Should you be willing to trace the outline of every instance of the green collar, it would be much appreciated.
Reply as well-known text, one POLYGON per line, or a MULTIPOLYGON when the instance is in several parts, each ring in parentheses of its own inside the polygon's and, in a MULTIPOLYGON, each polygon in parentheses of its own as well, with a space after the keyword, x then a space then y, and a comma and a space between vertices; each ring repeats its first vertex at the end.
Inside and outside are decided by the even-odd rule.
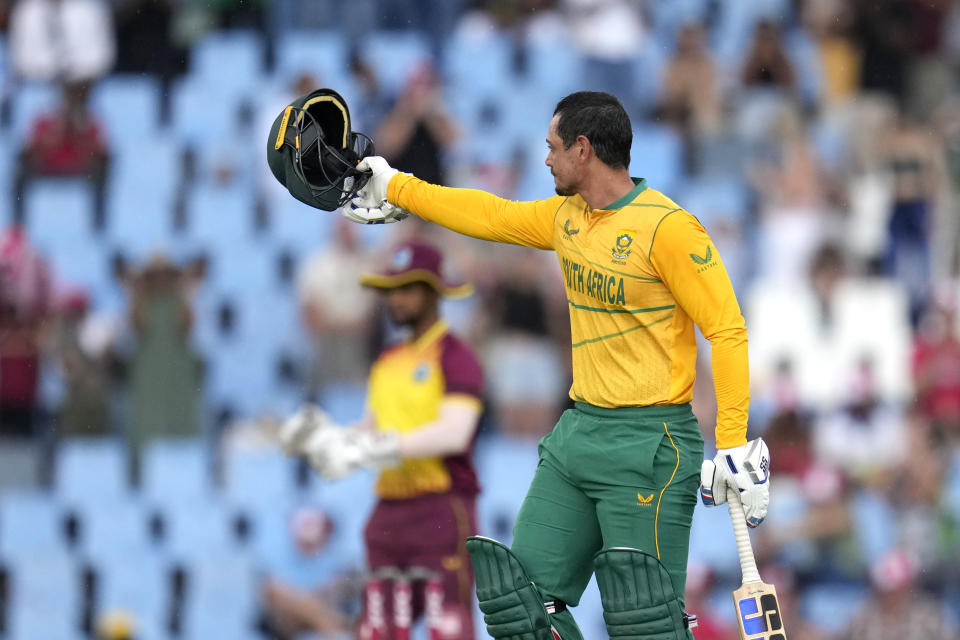
POLYGON ((609 205, 603 208, 603 210, 611 210, 620 209, 631 202, 648 187, 644 178, 634 178, 632 177, 635 187, 625 195, 609 205))

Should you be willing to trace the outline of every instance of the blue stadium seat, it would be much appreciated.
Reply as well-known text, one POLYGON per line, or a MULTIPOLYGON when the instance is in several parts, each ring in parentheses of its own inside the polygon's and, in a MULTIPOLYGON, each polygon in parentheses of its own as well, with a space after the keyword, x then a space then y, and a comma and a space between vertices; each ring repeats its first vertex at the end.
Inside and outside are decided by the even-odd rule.
POLYGON ((297 200, 285 192, 270 201, 270 224, 269 235, 276 246, 288 248, 301 255, 325 246, 329 243, 337 214, 318 210, 297 200))
POLYGON ((96 566, 97 578, 96 613, 97 617, 111 611, 123 611, 133 616, 136 622, 138 640, 161 640, 167 637, 165 628, 171 594, 170 574, 167 566, 159 557, 152 555, 138 556, 103 560, 96 566))
POLYGON ((245 510, 258 511, 274 504, 286 504, 295 493, 295 485, 294 462, 278 448, 274 449, 250 450, 227 450, 224 455, 224 496, 228 503, 245 510))
POLYGON ((113 438, 73 438, 63 440, 58 447, 54 476, 54 486, 57 497, 67 504, 74 505, 83 505, 105 501, 120 500, 129 496, 127 451, 123 442, 113 438))
POLYGON ((211 241, 207 248, 211 251, 208 278, 208 286, 217 293, 238 296, 256 296, 277 286, 277 257, 268 244, 257 239, 236 239, 230 243, 226 235, 218 241, 211 241))
POLYGON ((198 185, 189 195, 187 205, 189 232, 191 236, 202 244, 215 249, 229 249, 238 242, 250 240, 254 236, 253 219, 253 199, 250 190, 240 187, 198 185))
POLYGON ((209 498, 212 490, 210 472, 210 458, 207 445, 199 438, 168 438, 153 440, 148 443, 143 454, 141 477, 141 489, 144 500, 150 505, 165 508, 180 502, 197 502, 209 498))
POLYGON ((736 66, 741 62, 752 39, 755 25, 761 19, 783 24, 790 16, 789 0, 747 0, 740 2, 722 3, 718 23, 715 28, 714 41, 718 60, 736 66))
POLYGON ((0 497, 0 555, 5 561, 32 553, 44 553, 63 549, 65 545, 63 522, 63 514, 59 504, 46 492, 24 490, 4 492, 0 497))
POLYGON ((190 76, 207 86, 220 96, 219 101, 208 103, 206 108, 195 113, 202 121, 221 117, 223 103, 236 98, 255 95, 262 77, 264 57, 264 44, 261 38, 254 30, 215 31, 210 33, 194 46, 190 58, 190 76))
POLYGON ((446 44, 444 59, 446 76, 450 86, 450 94, 451 98, 465 94, 492 94, 502 92, 512 73, 512 64, 513 48, 508 38, 500 33, 491 32, 480 37, 458 30, 446 44))
POLYGON ((649 187, 670 194, 683 175, 683 145, 678 136, 666 127, 651 124, 635 128, 633 134, 633 144, 631 150, 631 172, 634 176, 646 178, 649 187))
POLYGON ((798 29, 794 29, 785 34, 784 45, 795 72, 799 91, 806 104, 813 105, 818 103, 823 89, 824 72, 819 49, 817 43, 806 33, 798 29))
POLYGON ((528 66, 527 81, 550 102, 554 103, 568 93, 583 88, 583 60, 576 47, 570 46, 569 39, 558 37, 551 40, 527 41, 528 66))
POLYGON ((137 260, 144 258, 157 251, 165 251, 173 243, 173 203, 172 194, 157 194, 154 198, 146 194, 150 189, 143 189, 127 184, 119 185, 112 187, 108 199, 108 240, 111 245, 111 249, 120 250, 130 259, 137 260))
POLYGON ((867 597, 869 591, 861 586, 842 584, 814 584, 805 589, 802 597, 801 606, 802 614, 805 619, 815 621, 819 627, 832 636, 841 633, 849 623, 867 597))
POLYGON ((59 94, 54 84, 28 82, 18 86, 13 93, 11 130, 13 146, 19 148, 28 136, 31 126, 38 115, 49 112, 59 104, 59 94))
POLYGON ((709 567, 722 575, 731 575, 739 570, 739 567, 731 521, 726 507, 714 508, 705 508, 698 500, 693 519, 690 541, 690 562, 709 567))
POLYGON ((512 539, 512 527, 518 511, 535 472, 539 459, 535 442, 492 433, 478 440, 475 457, 478 475, 484 489, 478 500, 478 524, 481 534, 493 537, 508 545, 512 539))
POLYGON ((883 497, 871 491, 861 490, 852 496, 850 504, 855 539, 857 543, 856 547, 861 555, 862 560, 867 563, 881 557, 897 545, 896 528, 897 517, 891 506, 883 497))
POLYGON ((678 29, 689 23, 704 23, 708 16, 710 0, 668 0, 648 4, 653 20, 653 27, 650 31, 651 35, 667 45, 672 45, 678 29))
POLYGON ((75 179, 66 180, 44 180, 32 182, 25 193, 25 210, 27 230, 36 246, 42 251, 49 254, 79 243, 92 242, 92 202, 90 186, 86 181, 75 179))
POLYGON ((170 505, 160 513, 165 525, 161 554, 164 558, 178 562, 190 562, 211 554, 236 553, 239 548, 233 529, 234 513, 220 500, 199 500, 197 501, 186 501, 170 505))
POLYGON ((84 506, 79 512, 80 526, 80 548, 85 559, 93 561, 95 565, 102 561, 148 557, 152 551, 148 528, 148 515, 139 501, 129 499, 120 501, 94 502, 84 506))
POLYGON ((360 52, 378 73, 378 78, 388 93, 398 93, 405 85, 410 73, 419 65, 430 61, 431 56, 428 44, 422 35, 417 31, 409 30, 407 31, 380 31, 372 33, 366 37, 360 52))
POLYGON ((189 580, 188 597, 184 609, 184 637, 190 640, 202 640, 210 638, 250 638, 256 610, 258 584, 253 568, 245 559, 234 554, 205 557, 199 559, 189 567, 189 580))
POLYGON ((231 407, 239 418, 255 418, 269 412, 270 399, 276 388, 275 363, 266 359, 258 350, 252 348, 254 343, 240 339, 214 341, 211 346, 206 393, 208 403, 215 409, 226 405, 231 407))
POLYGON ((106 129, 113 148, 130 146, 136 150, 150 142, 157 129, 159 113, 160 84, 155 77, 144 75, 116 75, 106 77, 97 83, 93 90, 90 103, 92 111, 99 116, 106 129))
POLYGON ((677 200, 678 204, 698 218, 708 229, 716 221, 723 221, 739 223, 744 222, 749 214, 748 191, 742 179, 735 177, 725 178, 718 178, 699 180, 687 182, 677 200))
POLYGON ((339 87, 348 82, 347 74, 348 68, 348 53, 345 39, 341 33, 334 31, 294 31, 285 34, 277 43, 277 52, 276 71, 286 83, 292 82, 302 73, 314 74, 319 86, 333 87, 340 91, 339 87))
MULTIPOLYGON (((172 132, 178 141, 196 147, 235 134, 238 120, 238 101, 196 76, 190 75, 174 83, 172 99, 172 132)), ((224 76, 235 76, 239 73, 231 68, 230 73, 223 73, 224 76)))
POLYGON ((182 143, 173 136, 167 135, 159 135, 150 139, 150 143, 133 148, 120 148, 115 151, 111 168, 110 189, 119 189, 125 194, 139 193, 142 203, 161 198, 166 202, 172 202, 180 175, 180 167, 182 143))
POLYGON ((103 243, 96 240, 82 241, 82 235, 79 241, 52 251, 47 251, 45 255, 59 282, 65 285, 80 286, 90 294, 95 309, 102 309, 101 304, 113 294, 111 290, 115 285, 113 281, 107 254, 103 243))
POLYGON ((314 474, 310 491, 311 503, 325 511, 332 520, 334 528, 329 544, 325 552, 337 560, 337 570, 348 568, 358 569, 363 566, 365 555, 363 544, 363 532, 367 520, 376 500, 374 489, 375 475, 371 472, 364 470, 337 481, 324 481, 314 474))
POLYGON ((320 404, 335 422, 342 424, 349 424, 360 419, 364 412, 366 397, 366 391, 364 387, 347 383, 326 386, 321 395, 320 404))
POLYGON ((11 575, 10 601, 8 607, 8 628, 6 637, 10 640, 30 640, 64 638, 72 638, 79 631, 80 615, 80 573, 74 560, 64 550, 37 554, 22 554, 11 560, 9 567, 11 575))

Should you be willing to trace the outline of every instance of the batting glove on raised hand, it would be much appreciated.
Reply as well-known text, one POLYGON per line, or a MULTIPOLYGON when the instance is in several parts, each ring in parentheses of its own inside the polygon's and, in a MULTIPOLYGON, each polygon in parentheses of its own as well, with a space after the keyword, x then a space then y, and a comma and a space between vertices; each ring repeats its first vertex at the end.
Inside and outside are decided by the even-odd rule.
POLYGON ((408 211, 393 205, 385 201, 378 207, 366 208, 354 207, 352 201, 341 209, 342 216, 348 220, 360 224, 385 224, 397 222, 404 219, 410 215, 408 211))
POLYGON ((770 457, 768 449, 761 437, 740 446, 726 449, 719 449, 713 461, 704 461, 702 465, 700 491, 703 504, 707 506, 714 506, 722 504, 726 501, 727 486, 739 492, 747 524, 751 527, 758 527, 766 516, 769 500, 769 473, 770 457))
POLYGON ((314 404, 306 404, 284 422, 279 431, 279 440, 282 448, 286 454, 292 456, 305 454, 304 446, 309 437, 319 430, 328 429, 337 427, 336 423, 330 418, 328 414, 314 404))
POLYGON ((308 440, 305 446, 305 453, 312 468, 322 477, 327 480, 338 480, 361 468, 377 469, 393 465, 399 460, 398 439, 397 435, 359 428, 318 429, 308 440))
POLYGON ((370 156, 361 160, 357 165, 357 169, 364 172, 368 171, 372 173, 365 184, 351 201, 355 207, 368 209, 381 207, 387 200, 387 192, 389 183, 393 176, 397 174, 398 170, 392 168, 385 159, 379 156, 370 156))

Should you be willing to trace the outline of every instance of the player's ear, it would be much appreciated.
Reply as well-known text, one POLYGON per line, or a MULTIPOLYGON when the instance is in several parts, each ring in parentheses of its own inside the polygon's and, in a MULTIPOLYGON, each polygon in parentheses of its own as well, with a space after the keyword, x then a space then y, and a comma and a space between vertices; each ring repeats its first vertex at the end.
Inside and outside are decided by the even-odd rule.
POLYGON ((575 144, 578 146, 578 158, 582 161, 587 160, 592 152, 592 146, 588 138, 582 134, 577 137, 575 144))

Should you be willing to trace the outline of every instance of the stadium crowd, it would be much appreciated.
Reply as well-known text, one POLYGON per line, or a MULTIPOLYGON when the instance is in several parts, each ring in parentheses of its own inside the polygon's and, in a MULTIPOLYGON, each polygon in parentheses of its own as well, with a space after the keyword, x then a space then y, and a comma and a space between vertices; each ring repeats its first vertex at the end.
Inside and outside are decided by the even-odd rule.
MULTIPOLYGON (((360 415, 365 371, 380 349, 398 336, 356 277, 382 259, 391 244, 413 235, 436 239, 478 295, 446 304, 445 314, 485 359, 489 399, 479 446, 491 456, 480 477, 490 494, 480 524, 498 538, 508 537, 514 498, 504 497, 516 472, 496 460, 518 449, 529 453, 569 400, 568 307, 553 257, 533 250, 484 245, 412 220, 384 228, 362 228, 296 204, 267 171, 263 146, 270 123, 284 103, 317 86, 331 86, 347 97, 356 125, 394 166, 435 183, 483 188, 517 200, 552 195, 543 139, 556 99, 578 88, 606 90, 620 97, 634 121, 633 171, 697 216, 711 233, 732 277, 750 332, 752 395, 750 435, 763 435, 771 450, 774 480, 769 518, 753 536, 766 581, 776 583, 792 640, 940 639, 960 634, 960 128, 960 4, 947 0, 261 0, 0 0, 0 217, 0 577, 0 637, 25 638, 33 623, 15 597, 19 548, 4 540, 17 496, 28 495, 77 527, 111 497, 94 493, 73 501, 63 453, 82 440, 119 444, 124 476, 136 485, 134 512, 151 516, 150 548, 176 540, 177 516, 149 497, 166 442, 195 443, 205 492, 212 472, 233 537, 256 549, 287 537, 286 516, 242 495, 258 466, 243 461, 270 457, 276 421, 304 401, 318 401, 343 421, 360 415)), ((280 472, 296 535, 313 535, 272 566, 275 549, 249 555, 255 574, 273 574, 236 637, 292 637, 301 631, 345 633, 357 608, 355 574, 362 566, 349 485, 328 501, 302 467, 280 472), (323 596, 301 602, 296 594, 323 586, 323 596)), ((700 510, 695 518, 688 599, 702 619, 698 640, 732 637, 728 593, 740 579, 725 517, 700 510)), ((207 575, 196 556, 152 552, 171 596, 154 631, 140 619, 138 638, 200 637, 203 621, 181 614, 183 574, 207 575)), ((710 449, 714 422, 708 346, 703 340, 694 405, 710 449)), ((109 611, 80 590, 68 638, 97 632, 96 619, 109 611)), ((55 543, 96 575, 96 556, 68 529, 55 543)), ((602 620, 582 627, 602 635, 602 620)), ((127 632, 118 622, 102 633, 127 632)))

